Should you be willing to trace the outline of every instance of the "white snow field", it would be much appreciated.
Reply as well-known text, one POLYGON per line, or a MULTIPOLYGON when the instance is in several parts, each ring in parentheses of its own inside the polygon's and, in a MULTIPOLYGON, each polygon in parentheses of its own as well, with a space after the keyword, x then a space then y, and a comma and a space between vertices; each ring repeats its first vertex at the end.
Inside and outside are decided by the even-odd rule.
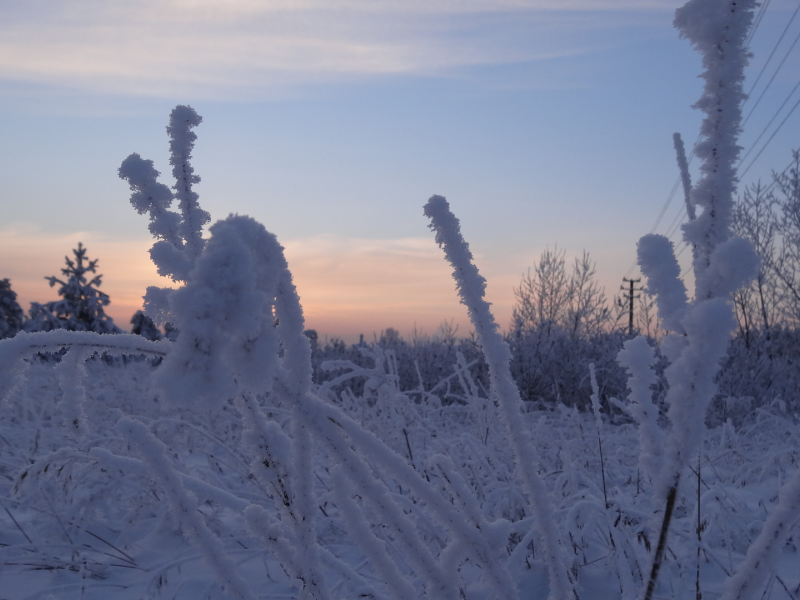
POLYGON ((134 208, 150 216, 155 266, 179 285, 175 290, 148 288, 145 307, 158 324, 170 322, 180 331, 175 341, 151 342, 134 335, 59 330, 19 334, 0 344, 0 599, 276 599, 585 600, 672 598, 800 598, 796 527, 800 514, 797 422, 780 401, 753 410, 743 424, 708 428, 704 417, 715 392, 714 378, 735 325, 730 295, 754 276, 758 261, 749 243, 730 234, 746 37, 753 15, 755 0, 691 0, 676 14, 676 27, 702 53, 706 88, 697 106, 706 113, 696 155, 702 162, 701 177, 688 192, 691 220, 683 230, 694 251, 695 293, 685 290, 670 241, 646 235, 639 244, 639 262, 669 334, 658 349, 641 337, 628 340, 618 359, 628 372, 630 394, 621 400, 602 397, 593 368, 585 375, 594 383, 590 414, 554 404, 551 410, 534 410, 523 402, 509 370, 510 353, 484 297, 485 285, 446 199, 433 195, 423 209, 448 262, 488 366, 488 385, 478 384, 462 356, 451 370, 463 393, 455 403, 422 389, 400 389, 394 352, 378 345, 361 349, 371 367, 341 360, 324 366, 339 375, 323 385, 312 385, 311 349, 297 292, 278 240, 254 219, 233 215, 202 232, 210 217, 199 205, 190 157, 201 118, 188 105, 174 108, 168 129, 175 186, 161 185, 152 162, 131 154, 118 173, 130 183, 134 208), (667 358, 665 398, 653 397, 656 353, 667 358))

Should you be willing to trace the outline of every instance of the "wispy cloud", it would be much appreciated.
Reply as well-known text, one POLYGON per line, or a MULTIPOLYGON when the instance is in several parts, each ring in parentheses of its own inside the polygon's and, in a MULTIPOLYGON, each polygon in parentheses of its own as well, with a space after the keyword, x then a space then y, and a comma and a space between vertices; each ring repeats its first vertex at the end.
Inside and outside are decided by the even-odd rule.
POLYGON ((431 75, 466 66, 540 60, 587 51, 591 46, 582 39, 582 31, 620 26, 622 12, 647 18, 648 13, 672 9, 681 2, 674 0, 187 0, 80 1, 34 0, 0 4, 0 80, 60 86, 88 91, 165 97, 188 93, 226 96, 251 95, 291 85, 383 75, 431 75))

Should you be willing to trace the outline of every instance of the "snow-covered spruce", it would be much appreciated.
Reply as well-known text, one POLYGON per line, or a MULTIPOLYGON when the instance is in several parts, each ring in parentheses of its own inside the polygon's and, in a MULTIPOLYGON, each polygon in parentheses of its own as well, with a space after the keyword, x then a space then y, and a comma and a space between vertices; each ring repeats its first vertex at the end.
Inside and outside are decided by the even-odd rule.
POLYGON ((550 578, 550 599, 555 600, 566 600, 571 594, 572 584, 569 579, 562 556, 561 542, 553 524, 552 504, 545 486, 536 469, 539 462, 529 432, 524 426, 520 414, 523 408, 519 391, 510 374, 510 350, 499 332, 485 296, 486 281, 479 273, 467 244, 461 235, 459 221, 450 210, 447 200, 443 196, 433 195, 424 207, 425 214, 431 221, 430 228, 436 232, 436 241, 444 251, 447 259, 453 267, 453 275, 462 303, 467 306, 468 312, 489 367, 491 391, 490 396, 498 402, 508 428, 518 467, 521 471, 537 521, 542 540, 550 578))

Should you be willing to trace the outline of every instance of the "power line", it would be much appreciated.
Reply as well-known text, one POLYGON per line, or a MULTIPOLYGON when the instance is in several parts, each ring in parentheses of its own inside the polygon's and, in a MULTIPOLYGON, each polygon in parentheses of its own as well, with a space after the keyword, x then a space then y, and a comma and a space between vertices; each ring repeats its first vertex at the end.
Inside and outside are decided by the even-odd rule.
POLYGON ((686 213, 685 207, 681 207, 683 209, 678 211, 673 219, 665 235, 670 240, 674 234, 680 226, 684 222, 683 218, 686 213))
MULTIPOLYGON (((796 163, 793 159, 779 174, 775 173, 773 176, 773 180, 770 185, 765 188, 762 193, 768 194, 775 185, 775 180, 783 176, 796 163)), ((679 277, 682 278, 692 269, 693 263, 685 268, 681 273, 679 277)), ((690 246, 684 242, 685 245, 676 256, 676 259, 690 246)))
POLYGON ((745 43, 746 47, 750 45, 755 33, 758 28, 769 5, 772 0, 766 0, 761 6, 755 18, 754 23, 749 33, 745 43))
POLYGON ((651 234, 654 233, 664 215, 672 201, 681 182, 680 175, 675 183, 662 208, 655 222, 650 231, 651 234))
POLYGON ((800 85, 800 79, 798 82, 788 95, 781 105, 776 111, 770 120, 755 140, 751 145, 749 150, 745 154, 738 162, 739 165, 746 160, 749 155, 778 116, 800 85))
MULTIPOLYGON (((679 174, 650 231, 652 235, 655 231, 660 223, 664 215, 668 209, 682 181, 681 175, 679 174)), ((695 149, 703 134, 699 134, 693 146, 692 150, 687 159, 687 166, 691 163, 695 155, 695 149)), ((637 265, 637 260, 634 260, 626 272, 625 277, 629 277, 637 265)))
POLYGON ((780 124, 772 134, 765 144, 761 148, 756 156, 742 172, 740 178, 744 176, 758 159, 763 152, 766 148, 771 142, 780 130, 800 104, 800 98, 798 100, 780 124))
MULTIPOLYGON (((800 40, 800 32, 786 53, 764 89, 761 93, 755 104, 750 111, 742 123, 742 128, 746 124, 750 117, 753 113, 785 63, 788 57, 800 40)), ((786 32, 800 9, 800 4, 798 4, 798 8, 794 12, 781 37, 773 50, 774 53, 783 36, 786 32)), ((762 74, 766 66, 766 62, 763 68, 762 66, 762 74)), ((749 95, 755 86, 755 84, 748 94, 749 95)), ((761 74, 759 74, 760 79, 761 74)))

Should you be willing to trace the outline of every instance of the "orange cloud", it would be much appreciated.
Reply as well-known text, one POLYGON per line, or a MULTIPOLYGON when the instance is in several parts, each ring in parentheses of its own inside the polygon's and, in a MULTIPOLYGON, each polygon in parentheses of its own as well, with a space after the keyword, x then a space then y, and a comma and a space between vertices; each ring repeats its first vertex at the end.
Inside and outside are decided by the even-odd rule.
MULTIPOLYGON (((308 327, 316 329, 321 336, 336 336, 355 342, 362 333, 368 341, 388 327, 396 328, 405 337, 414 330, 433 335, 443 322, 451 320, 459 326, 459 334, 466 335, 470 330, 465 306, 459 303, 449 266, 433 240, 425 238, 381 239, 353 239, 330 235, 284 241, 288 261, 303 304, 308 327)), ((26 309, 31 301, 46 302, 57 298, 57 293, 43 277, 53 275, 60 276, 65 254, 70 256, 80 240, 87 249, 89 257, 99 259, 98 270, 103 276, 102 289, 112 300, 106 312, 123 328, 129 327, 130 316, 142 307, 142 296, 149 285, 170 286, 172 282, 158 276, 149 258, 150 239, 113 239, 94 233, 77 233, 66 235, 49 235, 37 230, 18 228, 0 231, 1 278, 8 277, 22 307, 26 309)), ((494 301, 495 315, 502 328, 507 327, 513 302, 512 286, 518 283, 518 274, 489 274, 489 299, 494 301)))
POLYGON ((57 299, 57 289, 51 288, 44 278, 49 275, 61 278, 61 270, 65 265, 64 256, 74 258, 72 251, 80 241, 87 249, 89 259, 98 259, 98 271, 102 276, 101 290, 110 296, 111 302, 106 311, 122 329, 128 329, 131 315, 142 308, 142 296, 148 285, 169 286, 172 282, 159 276, 148 255, 152 241, 146 238, 125 240, 113 239, 95 233, 81 232, 71 234, 53 235, 29 228, 19 227, 0 231, 0 254, 2 258, 0 278, 9 278, 22 308, 26 311, 31 301, 45 302, 57 299))

